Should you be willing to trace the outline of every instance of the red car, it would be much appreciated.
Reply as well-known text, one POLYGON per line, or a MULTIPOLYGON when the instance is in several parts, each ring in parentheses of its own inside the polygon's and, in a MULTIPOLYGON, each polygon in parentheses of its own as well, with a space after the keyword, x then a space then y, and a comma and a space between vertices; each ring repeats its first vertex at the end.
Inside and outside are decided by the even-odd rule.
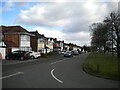
POLYGON ((0 52, 0 60, 2 60, 2 54, 0 52))

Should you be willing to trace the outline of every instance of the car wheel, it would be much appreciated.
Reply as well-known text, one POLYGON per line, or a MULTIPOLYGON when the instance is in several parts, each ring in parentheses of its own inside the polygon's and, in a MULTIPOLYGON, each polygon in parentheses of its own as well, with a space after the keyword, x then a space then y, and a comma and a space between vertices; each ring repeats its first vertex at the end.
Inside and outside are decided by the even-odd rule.
POLYGON ((31 59, 34 59, 36 57, 32 56, 31 55, 31 59))
POLYGON ((20 60, 24 60, 24 57, 20 57, 20 60))
POLYGON ((7 60, 11 59, 7 56, 4 58, 7 60))

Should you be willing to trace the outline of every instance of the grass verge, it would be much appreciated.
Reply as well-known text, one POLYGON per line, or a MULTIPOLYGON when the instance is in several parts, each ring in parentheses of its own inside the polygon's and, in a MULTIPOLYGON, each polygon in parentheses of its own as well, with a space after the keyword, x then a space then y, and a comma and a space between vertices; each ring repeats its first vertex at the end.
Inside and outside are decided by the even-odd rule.
POLYGON ((99 53, 94 52, 93 54, 92 52, 84 63, 83 66, 84 71, 85 71, 90 74, 101 77, 106 78, 117 80, 120 80, 120 58, 115 57, 109 54, 99 53))

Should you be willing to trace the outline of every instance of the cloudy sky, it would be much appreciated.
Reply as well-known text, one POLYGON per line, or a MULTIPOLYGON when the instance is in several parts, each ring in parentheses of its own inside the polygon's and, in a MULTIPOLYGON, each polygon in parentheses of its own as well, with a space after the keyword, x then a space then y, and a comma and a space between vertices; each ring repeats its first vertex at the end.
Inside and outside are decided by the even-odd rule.
POLYGON ((3 25, 8 26, 19 25, 28 30, 28 31, 32 31, 37 30, 40 34, 44 34, 47 37, 51 37, 56 38, 59 40, 63 40, 67 43, 73 43, 82 46, 86 44, 86 45, 90 45, 90 32, 89 27, 92 23, 104 21, 102 20, 107 16, 108 16, 111 11, 117 11, 118 9, 118 0, 97 0, 97 3, 96 0, 45 0, 34 0, 20 1, 22 0, 15 1, 17 0, 11 1, 13 0, 5 0, 4 2, 2 1, 0 10, 1 14, 0 22, 2 26, 3 25))

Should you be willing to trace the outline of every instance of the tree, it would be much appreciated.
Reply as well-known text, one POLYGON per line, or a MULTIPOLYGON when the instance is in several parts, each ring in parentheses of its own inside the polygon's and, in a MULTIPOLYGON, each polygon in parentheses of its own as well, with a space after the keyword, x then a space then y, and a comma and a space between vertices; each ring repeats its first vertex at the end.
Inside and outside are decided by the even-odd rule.
POLYGON ((111 35, 110 39, 112 42, 117 48, 117 54, 120 59, 120 14, 119 13, 111 12, 113 13, 109 13, 111 14, 107 17, 106 18, 104 21, 105 23, 110 25, 109 29, 110 31, 108 32, 112 34, 111 35))
POLYGON ((103 48, 105 52, 107 49, 109 52, 108 48, 109 49, 111 48, 109 47, 110 45, 112 45, 112 49, 113 51, 115 45, 117 48, 117 54, 120 59, 120 15, 119 13, 111 12, 110 15, 105 18, 103 22, 99 23, 96 23, 92 24, 90 28, 92 32, 92 36, 91 40, 92 38, 91 43, 92 47, 94 47, 94 50, 96 46, 97 50, 101 51, 103 48), (110 44, 108 45, 108 42, 110 42, 112 43, 110 44))
POLYGON ((104 50, 105 52, 106 45, 106 41, 108 41, 108 25, 104 23, 96 23, 92 24, 92 26, 90 28, 92 32, 92 36, 91 40, 92 38, 91 44, 93 49, 95 50, 96 47, 98 51, 100 51, 104 50))

